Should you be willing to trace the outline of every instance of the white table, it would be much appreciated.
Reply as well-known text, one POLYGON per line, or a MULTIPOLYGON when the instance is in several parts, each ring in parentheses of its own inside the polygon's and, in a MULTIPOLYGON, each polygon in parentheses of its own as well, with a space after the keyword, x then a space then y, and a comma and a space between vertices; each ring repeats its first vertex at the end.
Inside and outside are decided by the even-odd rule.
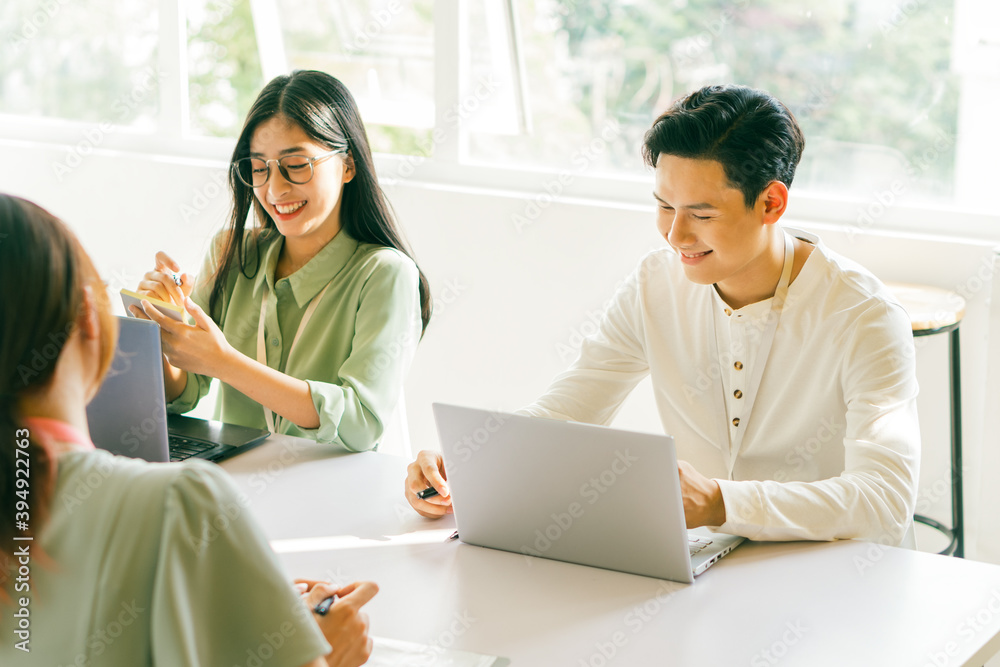
POLYGON ((264 445, 223 464, 250 498, 250 506, 292 576, 345 582, 375 580, 382 590, 368 607, 375 635, 510 657, 513 667, 544 666, 602 667, 606 665, 837 665, 980 666, 1000 650, 1000 566, 857 542, 745 544, 688 586, 664 581, 444 541, 454 529, 453 516, 438 521, 424 520, 411 510, 402 495, 407 460, 380 454, 336 455, 333 450, 293 438, 273 435, 264 445))

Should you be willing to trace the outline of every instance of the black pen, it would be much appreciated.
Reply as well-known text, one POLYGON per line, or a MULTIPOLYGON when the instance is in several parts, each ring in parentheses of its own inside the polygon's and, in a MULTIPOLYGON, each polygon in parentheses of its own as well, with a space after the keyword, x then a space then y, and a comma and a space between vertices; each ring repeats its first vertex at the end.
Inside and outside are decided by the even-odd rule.
POLYGON ((433 487, 429 487, 417 493, 417 497, 424 500, 439 495, 438 491, 433 487))
POLYGON ((313 610, 316 614, 321 615, 326 615, 336 598, 336 595, 333 595, 322 600, 313 610))

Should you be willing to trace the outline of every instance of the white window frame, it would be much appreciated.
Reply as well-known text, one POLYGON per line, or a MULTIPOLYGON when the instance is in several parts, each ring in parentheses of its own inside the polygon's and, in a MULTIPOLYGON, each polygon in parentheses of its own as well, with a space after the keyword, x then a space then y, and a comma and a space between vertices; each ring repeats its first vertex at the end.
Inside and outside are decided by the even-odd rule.
MULTIPOLYGON (((376 165, 385 182, 405 181, 413 185, 473 191, 501 192, 520 197, 607 204, 627 208, 651 208, 652 176, 569 174, 557 170, 510 168, 471 162, 467 156, 467 132, 449 111, 468 97, 464 40, 467 22, 466 0, 435 0, 435 148, 432 157, 376 154, 376 165)), ((152 133, 117 127, 108 132, 106 124, 0 114, 0 138, 16 143, 58 145, 83 151, 108 150, 224 167, 230 158, 234 140, 189 136, 189 116, 185 0, 160 0, 159 66, 167 75, 160 80, 158 129, 152 133)), ((944 205, 915 207, 898 204, 880 207, 876 198, 865 200, 824 196, 794 189, 788 217, 798 220, 854 227, 861 231, 900 231, 1000 241, 1000 214, 970 211, 944 205), (862 213, 877 210, 874 224, 867 223, 862 213)), ((263 17, 273 7, 273 0, 252 0, 263 17)), ((955 0, 967 8, 990 0, 955 0)))

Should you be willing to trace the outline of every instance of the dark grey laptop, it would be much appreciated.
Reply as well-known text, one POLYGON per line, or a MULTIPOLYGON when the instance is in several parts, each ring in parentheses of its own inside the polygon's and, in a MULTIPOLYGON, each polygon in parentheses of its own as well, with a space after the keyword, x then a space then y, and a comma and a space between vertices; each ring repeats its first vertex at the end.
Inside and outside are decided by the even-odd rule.
POLYGON ((436 403, 433 407, 454 504, 459 539, 470 544, 687 583, 741 543, 745 538, 703 530, 686 530, 673 437, 617 430, 607 427, 514 415, 436 403))
POLYGON ((218 462, 260 444, 270 433, 264 430, 177 415, 166 415, 159 326, 148 320, 119 317, 119 337, 114 359, 98 393, 88 406, 87 411, 92 439, 96 446, 116 454, 158 462, 179 461, 194 457, 218 462))

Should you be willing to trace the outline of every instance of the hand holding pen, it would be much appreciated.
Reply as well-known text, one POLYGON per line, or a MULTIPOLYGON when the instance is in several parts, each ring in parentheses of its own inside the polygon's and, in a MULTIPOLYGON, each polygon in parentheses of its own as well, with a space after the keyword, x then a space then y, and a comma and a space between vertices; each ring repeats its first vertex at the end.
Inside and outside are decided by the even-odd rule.
POLYGON ((405 496, 412 507, 421 515, 428 518, 438 518, 447 514, 453 513, 452 502, 441 455, 435 451, 425 450, 419 453, 416 460, 408 466, 405 487, 405 496))
MULTIPOLYGON (((194 279, 190 274, 181 273, 180 265, 162 250, 156 253, 154 269, 145 274, 135 290, 137 294, 153 297, 182 307, 185 300, 193 291, 194 279)), ((134 313, 138 316, 142 316, 141 313, 134 313)))
POLYGON ((372 649, 372 641, 369 635, 369 619, 367 614, 360 609, 378 593, 378 586, 371 582, 358 582, 339 588, 330 583, 308 580, 296 580, 296 584, 304 594, 304 600, 314 613, 314 618, 333 651, 325 657, 327 664, 342 667, 354 667, 367 661, 372 649))

